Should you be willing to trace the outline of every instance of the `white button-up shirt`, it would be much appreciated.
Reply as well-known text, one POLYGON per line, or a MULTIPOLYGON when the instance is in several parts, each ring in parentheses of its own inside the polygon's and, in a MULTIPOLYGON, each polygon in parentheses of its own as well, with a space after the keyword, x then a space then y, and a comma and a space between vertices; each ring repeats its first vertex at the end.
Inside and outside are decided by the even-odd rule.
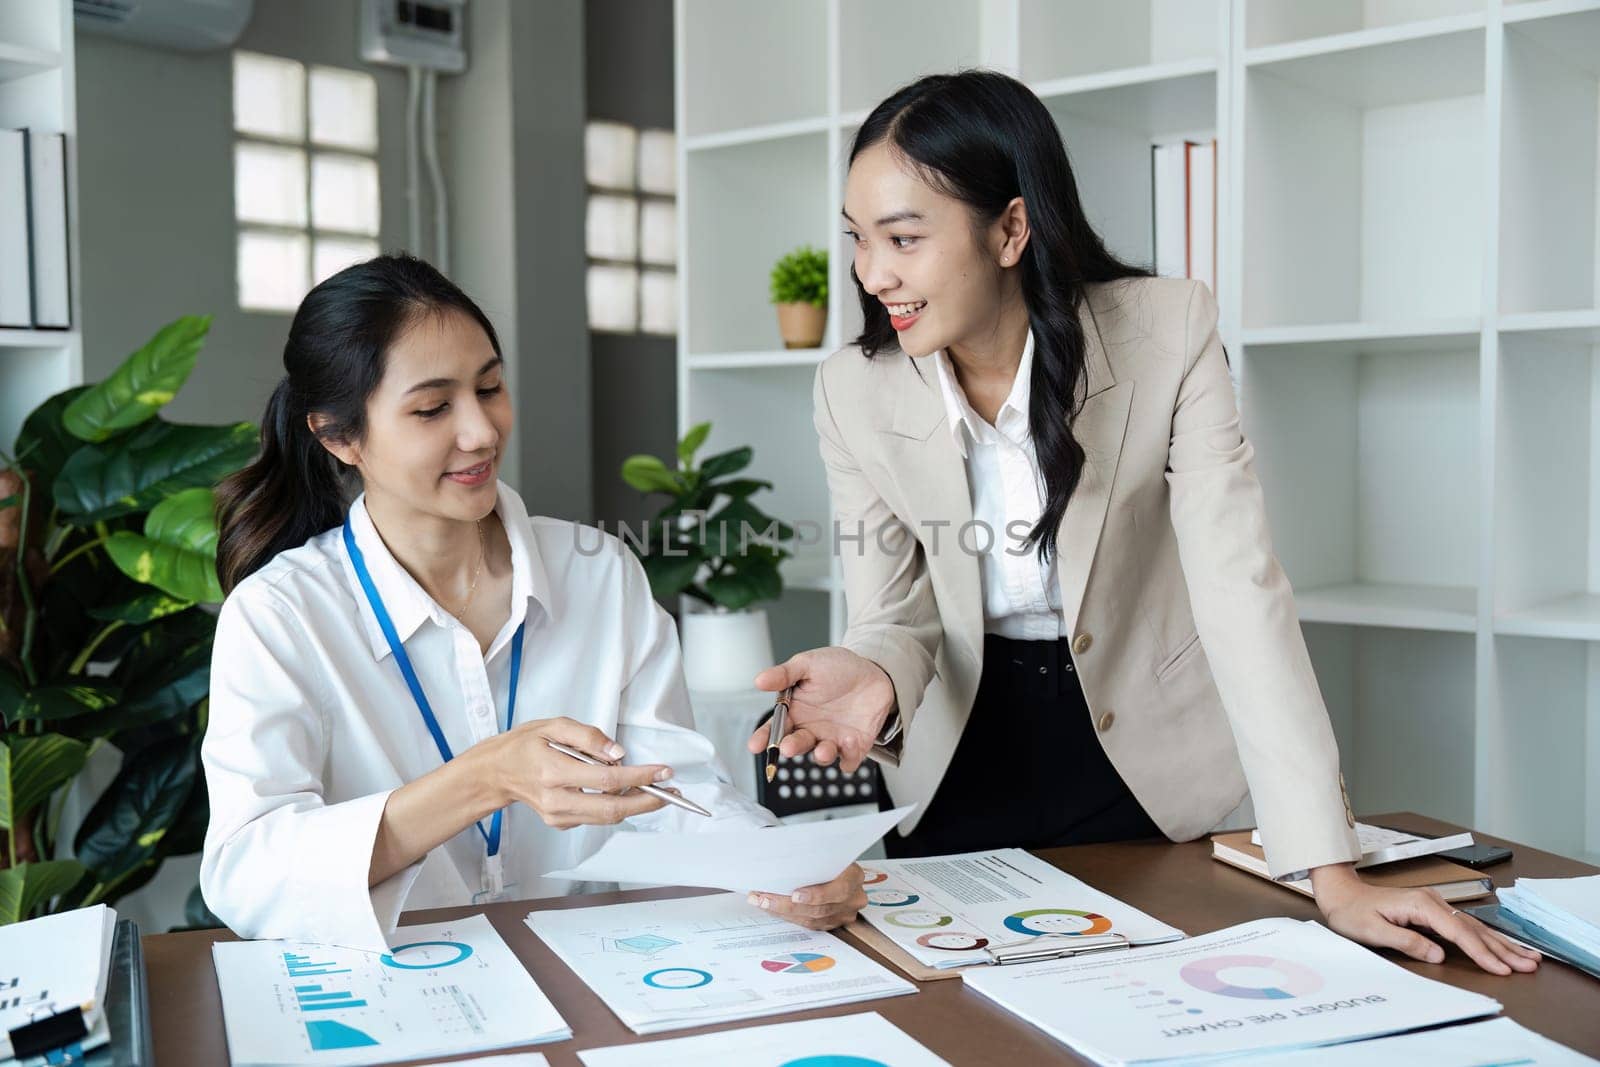
POLYGON ((986 632, 1017 640, 1053 640, 1067 634, 1054 557, 1042 564, 1035 549, 1022 543, 1043 512, 1045 493, 1028 420, 1034 340, 1030 329, 1011 390, 992 425, 973 409, 944 350, 934 359, 950 427, 965 464, 974 520, 979 526, 960 540, 956 550, 978 552, 981 586, 986 632))
MULTIPOLYGON (((469 826, 412 866, 370 889, 366 882, 378 825, 390 791, 438 767, 441 758, 357 580, 338 527, 280 555, 236 587, 220 609, 212 661, 209 724, 201 753, 212 807, 200 875, 206 902, 243 937, 286 937, 381 951, 402 909, 463 905, 494 895, 533 898, 616 887, 543 878, 544 872, 570 867, 596 851, 613 829, 598 825, 556 831, 525 805, 505 809, 499 855, 491 862, 479 829, 469 826)), ((570 522, 528 515, 520 497, 502 483, 496 504, 512 550, 511 614, 485 655, 473 634, 433 600, 387 550, 360 498, 349 512, 354 537, 454 754, 494 735, 504 724, 513 636, 525 618, 527 625, 516 706, 517 722, 566 716, 604 730, 625 748, 629 764, 662 763, 674 768, 673 786, 717 815, 711 820, 672 806, 627 821, 632 830, 726 829, 773 824, 771 815, 735 790, 708 740, 694 730, 673 621, 652 599, 641 564, 615 538, 570 522)))

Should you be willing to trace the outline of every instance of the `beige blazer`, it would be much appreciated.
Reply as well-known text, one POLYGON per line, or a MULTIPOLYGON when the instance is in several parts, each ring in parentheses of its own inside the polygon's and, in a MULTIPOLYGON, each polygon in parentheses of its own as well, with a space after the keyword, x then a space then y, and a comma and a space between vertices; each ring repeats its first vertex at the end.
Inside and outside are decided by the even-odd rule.
MULTIPOLYGON (((1111 761, 1158 826, 1173 840, 1190 840, 1213 829, 1251 791, 1273 874, 1357 859, 1359 852, 1333 735, 1302 636, 1289 583, 1272 549, 1251 445, 1243 438, 1211 292, 1190 280, 1137 279, 1092 286, 1082 320, 1088 342, 1083 404, 1072 428, 1088 459, 1058 531, 1060 589, 1074 660, 1099 739, 1111 761)), ((972 518, 969 488, 933 368, 896 351, 869 360, 853 345, 825 359, 815 378, 814 417, 833 501, 849 616, 843 645, 882 665, 893 681, 905 731, 884 771, 895 802, 927 805, 948 765, 972 708, 982 667, 983 617, 977 556, 958 545, 958 533, 972 518)))

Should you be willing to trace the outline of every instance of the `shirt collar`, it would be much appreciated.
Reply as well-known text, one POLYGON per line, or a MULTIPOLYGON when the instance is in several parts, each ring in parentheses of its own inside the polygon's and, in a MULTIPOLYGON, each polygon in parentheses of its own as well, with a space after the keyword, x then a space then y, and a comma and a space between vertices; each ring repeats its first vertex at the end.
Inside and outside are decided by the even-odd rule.
MULTIPOLYGON (((349 517, 352 532, 372 580, 402 643, 408 640, 429 619, 443 628, 460 624, 432 598, 390 553, 371 520, 363 492, 351 505, 349 517)), ((519 495, 502 481, 497 487, 496 510, 506 531, 511 551, 512 575, 511 614, 508 624, 490 648, 487 658, 494 656, 506 638, 529 614, 529 600, 539 604, 548 616, 553 604, 548 574, 537 546, 530 518, 519 495)), ((344 570, 356 601, 376 661, 392 654, 341 540, 338 548, 344 559, 344 570)))
POLYGON ((1031 367, 1034 351, 1034 337, 1030 328, 1011 389, 998 414, 996 426, 990 426, 972 407, 956 376, 946 350, 937 352, 935 364, 949 424, 958 450, 963 458, 967 457, 969 436, 975 443, 989 443, 997 430, 1020 445, 1028 434, 1028 417, 1031 394, 1031 367))

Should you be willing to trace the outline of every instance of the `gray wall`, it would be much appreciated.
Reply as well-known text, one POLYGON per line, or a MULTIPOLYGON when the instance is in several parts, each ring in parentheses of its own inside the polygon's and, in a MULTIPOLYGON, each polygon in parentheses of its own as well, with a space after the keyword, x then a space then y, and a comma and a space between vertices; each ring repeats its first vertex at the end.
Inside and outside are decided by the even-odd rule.
MULTIPOLYGON (((468 8, 469 72, 440 81, 440 134, 452 210, 452 272, 484 305, 508 343, 518 406, 520 443, 505 472, 537 512, 580 518, 591 516, 589 362, 583 298, 582 243, 583 7, 575 0, 513 4, 506 0, 477 0, 468 8)), ((85 374, 100 378, 165 322, 184 313, 213 313, 212 335, 190 382, 168 410, 176 420, 257 420, 281 372, 281 353, 290 315, 240 311, 235 293, 230 53, 181 53, 81 32, 76 39, 85 374)), ((379 85, 382 247, 397 250, 407 244, 405 149, 406 73, 395 68, 367 66, 358 57, 357 0, 270 0, 260 3, 238 47, 305 61, 370 70, 379 85)))
MULTIPOLYGON (((656 509, 620 479, 618 472, 623 458, 642 451, 670 458, 676 443, 676 403, 675 341, 671 338, 594 333, 590 335, 593 370, 593 444, 595 517, 614 530, 619 520, 635 528, 656 509)), ((588 0, 586 36, 588 116, 637 126, 670 129, 674 126, 673 4, 664 0, 588 0)))

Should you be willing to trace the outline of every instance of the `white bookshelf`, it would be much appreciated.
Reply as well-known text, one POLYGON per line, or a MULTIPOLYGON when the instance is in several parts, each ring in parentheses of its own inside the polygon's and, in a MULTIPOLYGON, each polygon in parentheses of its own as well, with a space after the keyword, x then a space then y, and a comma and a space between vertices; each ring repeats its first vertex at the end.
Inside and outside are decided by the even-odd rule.
MULTIPOLYGON (((1021 76, 1058 119, 1091 220, 1123 257, 1150 260, 1150 144, 1187 138, 1219 138, 1219 304, 1247 432, 1255 444, 1277 548, 1290 577, 1358 808, 1414 808, 1573 855, 1600 857, 1600 0, 940 0, 935 4, 893 0, 679 0, 676 32, 683 217, 679 423, 713 420, 712 448, 751 444, 775 513, 827 527, 828 498, 809 414, 813 365, 854 336, 860 321, 837 217, 850 138, 877 100, 920 74, 982 64, 1021 76), (816 351, 783 352, 765 289, 775 256, 802 242, 824 245, 833 259, 828 338, 816 351)), ((845 615, 836 562, 823 544, 790 564, 784 613, 816 620, 807 644, 838 639, 845 615)))
POLYGON ((0 448, 9 454, 24 417, 43 399, 82 381, 80 285, 77 228, 76 124, 72 8, 70 0, 32 0, 0 5, 0 129, 27 128, 66 134, 68 189, 69 252, 73 329, 65 330, 0 329, 0 448))

